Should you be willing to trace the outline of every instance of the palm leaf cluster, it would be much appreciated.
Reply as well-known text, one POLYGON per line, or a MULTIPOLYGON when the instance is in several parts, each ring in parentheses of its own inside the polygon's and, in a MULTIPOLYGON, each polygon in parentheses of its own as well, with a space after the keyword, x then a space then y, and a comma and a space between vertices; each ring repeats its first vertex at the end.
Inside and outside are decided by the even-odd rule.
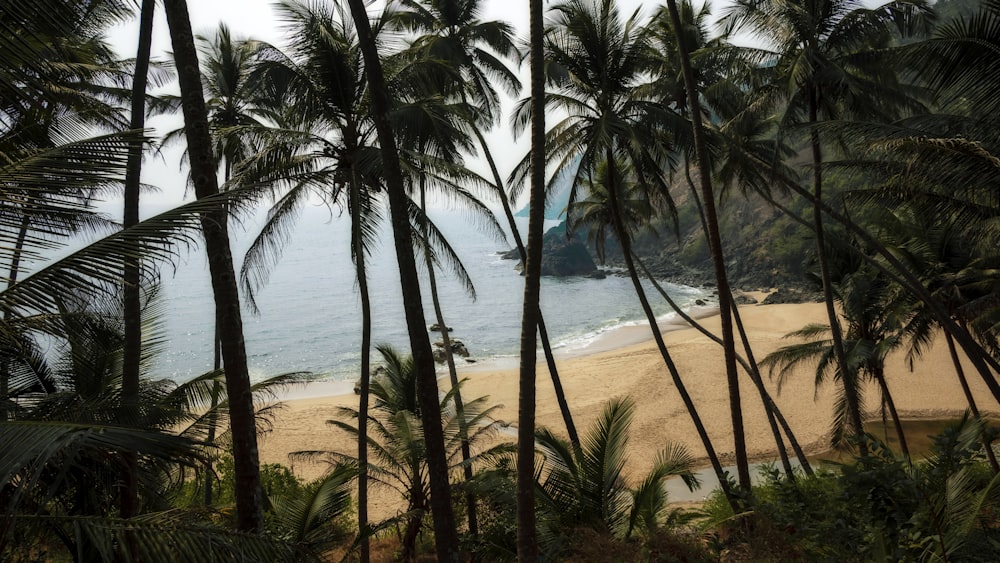
MULTIPOLYGON (((675 472, 690 479, 691 456, 669 447, 635 489, 625 476, 631 403, 613 400, 587 436, 577 437, 537 306, 542 184, 572 183, 567 215, 572 228, 586 232, 601 257, 620 256, 648 319, 664 365, 735 511, 751 504, 739 385, 746 376, 761 395, 790 484, 795 477, 783 444, 796 438, 764 387, 749 343, 737 354, 738 311, 722 305, 724 353, 740 492, 731 483, 659 330, 641 279, 636 240, 681 233, 679 209, 693 205, 715 268, 721 303, 728 304, 727 255, 715 209, 735 197, 761 198, 805 226, 815 241, 811 264, 827 305, 828 323, 795 333, 802 340, 760 362, 778 373, 779 386, 801 365, 815 366, 815 382, 836 381, 835 443, 856 446, 862 468, 879 446, 862 435, 869 383, 908 457, 886 370, 891 351, 903 350, 911 363, 943 336, 1000 402, 1000 321, 998 236, 1000 1, 992 0, 935 23, 935 7, 920 0, 900 0, 873 5, 847 0, 737 0, 722 10, 721 36, 708 33, 707 8, 670 0, 664 9, 623 13, 614 0, 562 0, 551 5, 545 27, 534 4, 533 96, 515 105, 510 124, 515 136, 534 126, 535 153, 505 167, 488 146, 486 133, 502 122, 505 97, 519 95, 514 29, 504 22, 483 20, 484 3, 472 0, 396 0, 371 20, 360 2, 279 1, 274 10, 288 40, 280 46, 237 37, 224 25, 194 48, 185 2, 166 3, 180 75, 183 95, 147 97, 153 111, 182 109, 190 121, 163 142, 187 142, 197 200, 123 229, 94 210, 94 201, 117 193, 132 154, 152 140, 124 120, 133 62, 118 59, 102 37, 109 26, 130 18, 130 4, 105 0, 0 1, 0 187, 0 327, 0 502, 4 511, 0 545, 24 554, 33 544, 80 559, 153 560, 173 545, 171 559, 195 559, 207 549, 219 560, 290 560, 329 552, 342 539, 335 522, 348 511, 353 486, 361 499, 354 545, 367 561, 369 537, 399 521, 403 558, 416 557, 427 514, 433 512, 439 558, 458 557, 451 486, 464 492, 469 542, 510 556, 494 538, 478 536, 477 509, 502 520, 510 511, 507 446, 491 447, 499 426, 484 399, 464 400, 452 362, 451 387, 438 398, 413 254, 423 257, 434 294, 437 270, 446 270, 476 295, 455 248, 428 217, 428 199, 463 207, 480 227, 503 238, 486 196, 501 204, 527 269, 522 397, 533 406, 535 332, 540 331, 570 442, 547 430, 535 434, 533 409, 522 410, 518 485, 519 555, 562 554, 571 529, 586 529, 625 543, 677 522, 667 508, 661 482, 675 472), (242 262, 242 296, 250 305, 278 263, 303 206, 316 201, 347 214, 352 226, 349 242, 364 310, 361 403, 332 424, 357 436, 360 455, 330 454, 334 469, 312 488, 263 502, 255 438, 267 421, 253 419, 238 317, 240 300, 227 244, 227 220, 267 203, 267 219, 242 262), (124 396, 123 356, 137 352, 123 337, 121 297, 125 265, 140 265, 141 278, 128 282, 146 296, 140 372, 155 361, 157 268, 201 241, 210 247, 219 308, 219 331, 221 369, 182 386, 140 379, 138 398, 124 396), (386 220, 393 224, 413 358, 380 347, 387 371, 369 382, 371 315, 366 263, 386 220), (191 470, 208 484, 219 445, 234 448, 238 528, 267 532, 254 538, 225 529, 226 513, 173 508, 191 470), (397 490, 409 506, 392 522, 368 523, 367 480, 397 490), (524 247, 510 208, 531 182, 535 219, 524 247), (80 233, 106 235, 76 252, 45 262, 80 233), (118 482, 138 482, 140 515, 127 512, 118 482), (486 179, 469 168, 480 155, 490 168, 486 179), (754 36, 753 48, 738 44, 740 32, 754 36), (484 494, 483 479, 502 482, 484 494)), ((940 531, 900 553, 926 559, 959 557, 985 538, 983 516, 995 505, 996 479, 978 479, 971 468, 981 445, 996 472, 991 440, 959 359, 954 365, 973 416, 951 453, 911 469, 922 503, 911 529, 940 531)), ((438 323, 445 315, 433 294, 438 323)))

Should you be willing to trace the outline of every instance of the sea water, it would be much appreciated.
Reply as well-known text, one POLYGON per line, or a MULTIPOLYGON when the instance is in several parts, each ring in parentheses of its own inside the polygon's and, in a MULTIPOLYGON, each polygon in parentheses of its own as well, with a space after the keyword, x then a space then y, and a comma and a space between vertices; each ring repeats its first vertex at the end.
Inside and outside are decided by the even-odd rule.
MULTIPOLYGON (((258 312, 244 311, 243 317, 249 365, 254 380, 283 373, 305 371, 325 380, 354 381, 359 375, 361 335, 361 308, 350 248, 350 221, 347 214, 317 204, 304 208, 266 285, 255 293, 258 312)), ((473 297, 446 267, 435 271, 445 322, 454 329, 451 335, 464 343, 478 366, 514 365, 518 353, 524 279, 515 269, 517 261, 500 259, 499 253, 513 247, 512 241, 483 231, 463 210, 433 209, 429 215, 456 251, 476 289, 473 297)), ((162 325, 165 341, 150 376, 183 381, 210 370, 213 362, 213 302, 206 258, 202 247, 182 250, 176 265, 161 268, 162 325)), ((644 323, 630 278, 614 271, 603 280, 584 277, 542 278, 541 306, 553 346, 562 354, 584 354, 593 343, 622 327, 644 323)), ((372 344, 389 344, 406 353, 409 345, 391 229, 387 221, 378 228, 378 242, 368 260, 368 275, 373 315, 372 344)), ((230 228, 237 271, 265 216, 261 213, 233 224, 230 228)), ((707 293, 703 290, 664 282, 666 288, 680 305, 688 308, 707 293)), ((435 322, 423 260, 418 258, 427 326, 435 322)), ((648 283, 646 289, 658 315, 669 318, 673 314, 648 283)), ((559 222, 547 221, 547 228, 559 222)), ((432 332, 432 341, 441 337, 432 332)))

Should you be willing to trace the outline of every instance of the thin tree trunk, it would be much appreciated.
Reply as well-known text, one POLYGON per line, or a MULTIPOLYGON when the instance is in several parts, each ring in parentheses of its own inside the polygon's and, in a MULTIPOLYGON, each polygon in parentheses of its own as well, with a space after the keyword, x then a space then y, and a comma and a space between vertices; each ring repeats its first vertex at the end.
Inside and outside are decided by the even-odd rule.
POLYGON ((683 27, 675 0, 666 0, 677 40, 678 51, 692 120, 695 154, 699 167, 701 188, 710 245, 718 290, 727 383, 729 391, 737 471, 741 488, 749 494, 751 483, 742 414, 733 325, 731 295, 724 259, 711 179, 710 163, 701 118, 701 107, 684 33, 680 32, 683 27))
POLYGON ((536 337, 540 307, 540 277, 541 273, 545 195, 545 102, 543 39, 544 29, 542 0, 529 0, 529 40, 530 94, 531 98, 529 220, 524 269, 525 278, 520 347, 517 461, 516 468, 517 554, 519 563, 533 563, 539 559, 535 509, 534 480, 536 385, 536 337))
MULTIPOLYGON (((950 333, 945 332, 946 341, 948 346, 950 355, 956 371, 956 374, 968 403, 970 411, 977 420, 983 421, 967 380, 956 349, 954 341, 950 333)), ((994 473, 1000 473, 1000 465, 992 448, 992 444, 984 433, 982 440, 987 457, 994 473)))
MULTIPOLYGON (((794 481, 794 474, 777 422, 779 418, 800 464, 808 476, 813 474, 811 467, 793 433, 763 384, 763 380, 759 371, 753 352, 734 299, 732 299, 733 305, 732 311, 735 324, 747 356, 746 361, 737 355, 737 361, 741 363, 757 389, 765 408, 766 415, 774 437, 781 462, 788 478, 794 481)), ((703 206, 701 200, 690 173, 690 164, 685 153, 685 175, 692 197, 696 204, 703 229, 707 236, 708 229, 703 206)), ((721 339, 716 339, 713 334, 712 336, 720 345, 724 344, 721 339)), ((672 300, 668 299, 672 307, 678 310, 672 300)))
MULTIPOLYGON (((738 354, 736 360, 751 377, 758 389, 765 404, 788 439, 796 455, 797 459, 807 475, 812 475, 813 471, 790 426, 771 396, 763 385, 763 381, 755 361, 748 361, 738 354)), ((633 259, 674 312, 699 332, 717 344, 722 345, 722 339, 708 331, 704 326, 685 312, 669 295, 658 282, 639 257, 633 252, 633 259)), ((740 318, 738 314, 733 317, 745 343, 747 342, 740 318)))
MULTIPOLYGON (((538 336, 541 343, 547 366, 569 440, 576 451, 581 451, 580 441, 562 385, 546 328, 543 314, 539 309, 537 318, 538 336)), ((494 159, 482 134, 478 128, 473 128, 485 158, 490 168, 501 205, 521 260, 522 266, 526 261, 526 252, 500 175, 494 159)))
POLYGON ((699 414, 667 349, 654 314, 643 289, 633 258, 630 239, 621 216, 615 179, 617 174, 617 168, 611 148, 606 149, 607 188, 614 231, 620 245, 633 286, 649 324, 653 336, 666 367, 702 442, 714 471, 734 511, 739 513, 739 507, 711 441, 699 414))
POLYGON ((885 378, 883 369, 880 367, 873 369, 873 375, 880 387, 882 398, 885 402, 886 406, 893 421, 894 426, 899 442, 901 452, 907 461, 911 462, 911 455, 905 438, 904 431, 893 400, 885 378))
MULTIPOLYGON (((814 203, 813 208, 813 228, 816 237, 817 253, 826 311, 829 319, 834 355, 840 370, 849 419, 855 435, 859 437, 864 434, 864 430, 859 398, 857 374, 850 371, 844 346, 842 330, 835 306, 831 276, 827 259, 822 208, 814 203)), ((813 125, 810 131, 810 143, 812 155, 813 175, 813 192, 814 202, 822 202, 822 168, 823 158, 818 129, 813 125)), ((818 122, 818 93, 815 87, 809 87, 809 119, 811 124, 818 122)), ((863 442, 858 441, 859 453, 864 456, 867 452, 867 447, 863 442)))
MULTIPOLYGON (((7 285, 8 289, 17 283, 19 271, 19 266, 27 236, 31 223, 30 214, 25 210, 22 216, 10 263, 7 285)), ((0 421, 6 421, 10 415, 7 407, 10 391, 10 365, 6 352, 0 363, 0 421)), ((4 312, 3 319, 7 323, 12 317, 12 311, 8 309, 4 312)))
MULTIPOLYGON (((218 406, 221 393, 221 386, 217 381, 213 381, 212 386, 208 419, 209 426, 206 439, 206 443, 211 445, 215 442, 217 429, 217 415, 216 410, 218 406)), ((214 481, 213 474, 213 460, 207 456, 205 464, 206 474, 204 496, 204 504, 207 508, 212 505, 214 481)), ((221 343, 221 337, 218 322, 214 325, 213 340, 213 370, 218 373, 223 367, 221 343)), ((231 162, 226 156, 224 171, 224 180, 227 184, 231 177, 231 162)))
MULTIPOLYGON (((449 330, 444 318, 438 294, 434 263, 431 252, 429 235, 430 221, 427 215, 425 188, 426 179, 421 175, 420 180, 420 206, 424 214, 424 228, 423 237, 425 264, 427 269, 429 284, 436 321, 441 330, 442 340, 452 390, 455 403, 456 415, 458 417, 464 476, 467 484, 473 480, 473 469, 469 461, 471 457, 471 452, 469 443, 467 422, 454 357, 449 330)), ((469 531, 470 536, 474 538, 478 537, 477 507, 475 495, 470 489, 465 493, 469 531)))
MULTIPOLYGON (((262 529, 262 495, 253 401, 244 340, 239 296, 228 235, 227 210, 220 210, 203 215, 201 220, 216 306, 216 321, 220 327, 223 360, 226 368, 226 383, 229 406, 234 463, 237 528, 242 531, 254 532, 262 529)), ((212 145, 197 55, 186 0, 164 0, 164 11, 167 17, 180 88, 188 149, 196 196, 199 200, 218 194, 217 163, 212 153, 212 145)))
POLYGON ((352 183, 350 187, 352 235, 352 246, 362 310, 361 370, 359 390, 358 431, 358 513, 359 553, 360 563, 368 563, 370 559, 370 537, 368 507, 368 415, 370 393, 370 381, 371 315, 371 306, 367 279, 365 250, 362 239, 361 228, 362 210, 361 185, 355 168, 352 166, 352 183))
POLYGON ((460 557, 455 519, 451 501, 448 468, 440 417, 431 415, 440 410, 434 361, 426 326, 413 248, 408 209, 409 203, 405 190, 395 137, 388 121, 390 106, 386 82, 363 0, 348 0, 357 32, 364 62, 376 129, 380 146, 391 219, 396 256, 399 268, 403 303, 413 358, 418 375, 418 399, 423 414, 422 419, 431 492, 430 497, 438 561, 445 562, 458 561, 460 557))
MULTIPOLYGON (((140 280, 140 261, 136 258, 125 258, 123 277, 123 316, 124 332, 122 370, 122 424, 132 426, 139 422, 140 363, 142 342, 140 280)), ((155 0, 143 0, 141 5, 138 44, 131 95, 130 130, 142 130, 145 126, 145 101, 153 24, 155 0)), ((127 229, 139 223, 139 202, 143 144, 141 140, 135 140, 130 145, 125 177, 123 228, 127 229)), ((127 519, 136 516, 140 513, 137 454, 133 451, 123 453, 122 487, 120 495, 120 516, 127 519)))

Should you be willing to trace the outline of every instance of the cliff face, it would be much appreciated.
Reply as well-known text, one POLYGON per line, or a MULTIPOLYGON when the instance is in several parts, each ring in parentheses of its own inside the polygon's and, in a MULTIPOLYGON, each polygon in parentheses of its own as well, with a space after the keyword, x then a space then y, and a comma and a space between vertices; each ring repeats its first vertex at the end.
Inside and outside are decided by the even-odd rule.
MULTIPOLYGON (((807 277, 814 252, 814 237, 809 229, 775 209, 760 197, 735 194, 723 200, 719 210, 726 264, 731 284, 734 288, 751 289, 780 287, 794 289, 793 293, 806 295, 815 289, 813 282, 807 277)), ((633 247, 647 267, 659 278, 694 286, 713 286, 715 282, 711 259, 696 203, 685 180, 680 180, 671 191, 677 210, 677 228, 670 222, 664 221, 636 237, 633 247)), ((565 222, 545 233, 543 275, 560 276, 583 275, 601 275, 592 258, 598 254, 587 243, 586 232, 579 231, 567 239, 565 222)), ((618 243, 611 237, 605 243, 606 263, 611 266, 625 267, 618 243)), ((790 200, 781 202, 802 218, 807 220, 811 211, 804 202, 790 200)), ((504 254, 504 258, 515 260, 519 258, 515 249, 504 254)))
MULTIPOLYGON (((789 287, 811 290, 813 285, 806 275, 812 268, 814 237, 806 227, 776 210, 760 197, 732 194, 719 205, 720 224, 728 275, 733 288, 752 289, 778 287, 789 287)), ((715 280, 707 242, 701 223, 697 205, 686 182, 682 180, 671 191, 677 210, 677 228, 666 220, 655 226, 655 234, 647 232, 636 237, 634 248, 647 267, 658 277, 689 285, 714 285, 715 280)), ((606 245, 607 263, 622 267, 623 261, 619 247, 612 239, 606 245)), ((804 202, 784 201, 799 217, 807 218, 810 212, 804 202)))

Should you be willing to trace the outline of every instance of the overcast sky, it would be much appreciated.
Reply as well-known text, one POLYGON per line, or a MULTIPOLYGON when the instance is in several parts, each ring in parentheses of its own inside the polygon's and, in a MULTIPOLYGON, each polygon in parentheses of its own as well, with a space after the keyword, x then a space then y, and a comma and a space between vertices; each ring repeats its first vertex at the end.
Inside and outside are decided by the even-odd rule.
MULTIPOLYGON (((283 40, 281 26, 270 0, 189 0, 188 5, 195 34, 211 35, 221 22, 227 22, 235 37, 250 37, 281 45, 283 40)), ((178 149, 173 149, 147 160, 143 176, 145 182, 159 185, 161 192, 147 196, 146 202, 164 205, 179 203, 184 190, 184 174, 180 169, 178 149)), ((501 172, 506 175, 527 150, 526 138, 514 139, 505 122, 487 137, 496 155, 501 172)), ((528 29, 528 0, 486 0, 482 20, 498 19, 510 22, 519 35, 526 36, 528 29)), ((110 31, 109 38, 122 57, 134 58, 138 31, 138 21, 136 19, 110 31)), ((155 58, 165 59, 170 47, 167 25, 162 10, 157 9, 153 35, 153 54, 155 58)), ((619 11, 625 15, 642 6, 656 7, 662 3, 657 1, 618 0, 619 11)), ((181 122, 179 117, 154 119, 150 124, 161 133, 179 126, 181 122)), ((472 162, 469 166, 485 175, 488 171, 485 165, 472 162)), ((521 73, 526 85, 528 68, 522 68, 521 73)))

